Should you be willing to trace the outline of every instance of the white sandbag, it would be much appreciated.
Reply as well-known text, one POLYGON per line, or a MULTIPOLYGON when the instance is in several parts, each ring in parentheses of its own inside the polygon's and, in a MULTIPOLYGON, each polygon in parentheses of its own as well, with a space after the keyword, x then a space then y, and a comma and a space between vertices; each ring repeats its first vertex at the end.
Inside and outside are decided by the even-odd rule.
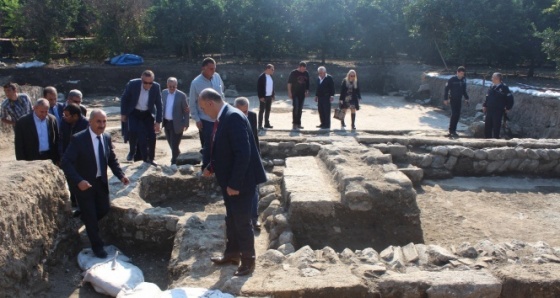
POLYGON ((159 297, 162 293, 161 289, 157 285, 153 283, 146 282, 142 282, 137 286, 133 289, 123 289, 118 293, 117 298, 140 298, 155 297, 153 298, 159 297))
POLYGON ((104 247, 104 248, 108 255, 107 258, 102 259, 95 256, 91 248, 84 249, 79 253, 78 258, 78 263, 80 268, 85 271, 91 268, 97 264, 104 263, 113 258, 118 254, 118 259, 125 262, 130 262, 130 259, 119 251, 118 248, 112 245, 110 245, 104 247))
POLYGON ((16 64, 16 68, 26 68, 41 67, 45 65, 46 65, 46 63, 39 61, 35 60, 31 62, 25 62, 16 64))
POLYGON ((185 288, 178 288, 165 291, 157 298, 235 298, 232 294, 223 293, 218 290, 212 290, 201 288, 189 288, 183 287, 185 288))
POLYGON ((118 257, 114 257, 113 259, 101 264, 97 264, 85 272, 84 281, 91 283, 95 290, 99 293, 116 297, 122 289, 133 289, 144 281, 143 273, 139 268, 132 264, 119 260, 118 257))

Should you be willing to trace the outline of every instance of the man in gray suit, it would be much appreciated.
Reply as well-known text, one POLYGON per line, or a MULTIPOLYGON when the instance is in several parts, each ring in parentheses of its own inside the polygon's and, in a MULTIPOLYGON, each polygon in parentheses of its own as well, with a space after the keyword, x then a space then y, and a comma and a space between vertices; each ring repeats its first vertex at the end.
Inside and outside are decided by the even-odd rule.
POLYGON ((164 118, 163 121, 163 125, 167 140, 172 152, 171 165, 176 164, 177 157, 180 153, 179 147, 182 137, 184 131, 186 131, 189 125, 189 115, 190 111, 186 94, 183 92, 177 89, 178 82, 174 76, 167 79, 167 89, 163 90, 162 94, 164 118))

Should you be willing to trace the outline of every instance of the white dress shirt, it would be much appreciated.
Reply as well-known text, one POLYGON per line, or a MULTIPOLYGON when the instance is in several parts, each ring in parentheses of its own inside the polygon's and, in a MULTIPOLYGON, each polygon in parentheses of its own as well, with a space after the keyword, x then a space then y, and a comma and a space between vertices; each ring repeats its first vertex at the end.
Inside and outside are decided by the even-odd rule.
POLYGON ((273 81, 271 75, 266 74, 266 87, 265 96, 272 96, 273 94, 273 81))
POLYGON ((139 87, 141 88, 139 97, 138 102, 135 108, 142 111, 147 111, 148 109, 148 105, 149 95, 150 89, 147 90, 143 88, 143 85, 139 87))
POLYGON ((173 107, 176 93, 175 92, 173 93, 168 93, 166 101, 166 104, 164 118, 167 120, 173 120, 173 107))

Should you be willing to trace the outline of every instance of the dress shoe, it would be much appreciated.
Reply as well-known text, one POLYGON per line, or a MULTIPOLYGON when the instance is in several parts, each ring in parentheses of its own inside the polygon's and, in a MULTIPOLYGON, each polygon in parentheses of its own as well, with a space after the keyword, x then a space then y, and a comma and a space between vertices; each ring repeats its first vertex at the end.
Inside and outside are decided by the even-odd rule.
POLYGON ((152 160, 145 160, 144 162, 151 164, 153 166, 158 167, 158 166, 157 162, 156 162, 152 160))
POLYGON ((265 128, 271 129, 274 127, 269 124, 268 124, 263 127, 265 128))
POLYGON ((107 257, 108 255, 106 251, 105 252, 104 248, 100 248, 98 249, 92 249, 96 257, 103 259, 107 257))
POLYGON ((236 276, 244 276, 252 273, 253 271, 254 273, 255 265, 255 260, 253 259, 249 259, 251 260, 243 260, 241 264, 238 268, 236 272, 233 274, 236 276))
POLYGON ((263 130, 265 129, 261 126, 257 128, 259 129, 257 130, 263 130))
POLYGON ((323 128, 323 126, 321 125, 317 125, 316 128, 323 128))
POLYGON ((130 162, 133 161, 134 156, 130 153, 128 153, 126 159, 126 160, 130 162))
POLYGON ((238 256, 224 256, 222 257, 215 257, 211 258, 211 260, 213 263, 218 265, 231 264, 237 265, 240 261, 240 257, 238 256))
POLYGON ((73 210, 72 213, 72 217, 75 218, 79 217, 81 215, 81 211, 76 209, 77 210, 73 210))
POLYGON ((253 220, 253 225, 254 229, 259 230, 261 229, 262 225, 260 221, 256 220, 254 222, 253 220))
POLYGON ((300 125, 299 124, 299 129, 304 129, 304 127, 300 125))

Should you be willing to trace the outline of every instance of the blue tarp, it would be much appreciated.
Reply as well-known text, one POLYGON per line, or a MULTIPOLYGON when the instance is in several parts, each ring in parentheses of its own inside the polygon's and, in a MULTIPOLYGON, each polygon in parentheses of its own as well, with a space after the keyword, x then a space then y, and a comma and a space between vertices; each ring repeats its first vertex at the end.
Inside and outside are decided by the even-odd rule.
POLYGON ((143 58, 137 55, 133 54, 124 54, 116 56, 110 59, 110 63, 111 65, 124 66, 142 65, 144 62, 143 58))

